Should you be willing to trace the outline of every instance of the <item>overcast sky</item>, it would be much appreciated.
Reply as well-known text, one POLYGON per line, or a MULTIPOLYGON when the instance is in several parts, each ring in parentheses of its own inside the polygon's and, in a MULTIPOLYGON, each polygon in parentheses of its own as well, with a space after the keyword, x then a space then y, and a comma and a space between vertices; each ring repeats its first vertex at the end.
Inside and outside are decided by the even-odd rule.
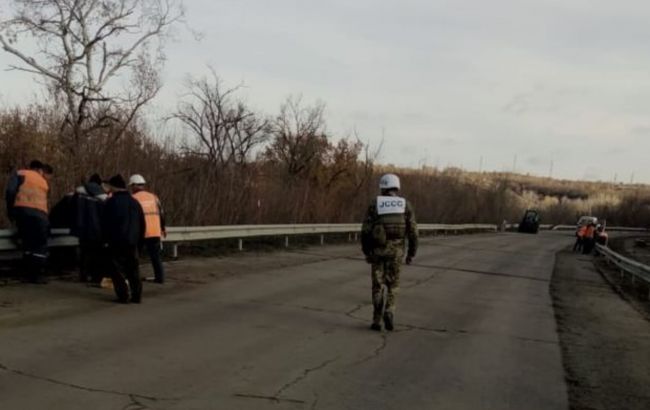
MULTIPOLYGON (((650 147, 650 4, 647 0, 447 0, 186 0, 188 24, 203 35, 197 42, 187 30, 179 29, 176 41, 168 43, 165 85, 154 106, 161 115, 175 106, 186 74, 204 74, 209 63, 228 85, 246 84, 245 98, 257 109, 273 115, 287 95, 302 94, 306 101, 322 100, 327 106, 328 130, 342 136, 355 130, 365 140, 376 146, 385 135, 381 162, 402 165, 458 166, 477 171, 483 157, 483 170, 512 170, 516 158, 516 171, 548 176, 553 161, 553 176, 582 179, 620 180, 650 182, 650 168, 647 158, 650 147)), ((2 71, 1 104, 21 103, 33 97, 36 88, 27 75, 2 71)), ((0 53, 0 68, 14 61, 7 53, 0 53)))

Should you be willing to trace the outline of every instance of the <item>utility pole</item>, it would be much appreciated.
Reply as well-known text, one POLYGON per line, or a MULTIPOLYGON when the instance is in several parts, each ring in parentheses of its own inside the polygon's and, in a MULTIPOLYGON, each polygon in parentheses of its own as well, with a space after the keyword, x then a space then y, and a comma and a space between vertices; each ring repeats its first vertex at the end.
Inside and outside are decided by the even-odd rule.
POLYGON ((553 174, 554 162, 555 161, 551 160, 549 170, 549 178, 552 178, 553 174))
POLYGON ((517 162, 517 155, 515 154, 513 159, 513 163, 512 172, 514 173, 516 172, 517 162))
POLYGON ((479 167, 479 173, 482 173, 483 165, 483 156, 480 156, 479 167))
POLYGON ((634 171, 631 175, 630 180, 630 184, 634 184, 634 175, 635 177, 634 171))

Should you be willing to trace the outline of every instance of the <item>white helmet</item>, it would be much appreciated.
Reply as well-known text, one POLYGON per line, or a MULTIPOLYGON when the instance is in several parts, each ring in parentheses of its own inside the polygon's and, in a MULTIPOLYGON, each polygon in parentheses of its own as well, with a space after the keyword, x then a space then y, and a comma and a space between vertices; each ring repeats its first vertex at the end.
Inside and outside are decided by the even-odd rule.
POLYGON ((129 186, 134 185, 142 185, 146 184, 146 182, 143 176, 139 174, 135 174, 131 176, 129 180, 129 186))
POLYGON ((388 189, 395 189, 399 190, 400 188, 400 180, 398 176, 394 174, 384 174, 380 179, 379 184, 379 188, 383 190, 388 189))

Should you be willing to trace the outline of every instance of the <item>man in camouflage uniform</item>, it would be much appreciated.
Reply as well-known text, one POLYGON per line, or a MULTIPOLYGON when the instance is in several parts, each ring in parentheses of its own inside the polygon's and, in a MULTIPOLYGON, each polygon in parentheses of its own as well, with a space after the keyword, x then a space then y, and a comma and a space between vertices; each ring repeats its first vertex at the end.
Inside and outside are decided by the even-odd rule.
POLYGON ((418 241, 418 233, 414 213, 410 204, 405 199, 398 196, 400 185, 399 178, 393 174, 387 174, 382 176, 379 183, 381 194, 370 206, 362 226, 362 249, 367 261, 372 267, 372 300, 374 309, 371 329, 381 331, 381 324, 382 316, 386 330, 392 331, 394 327, 395 298, 399 288, 400 267, 406 246, 406 239, 408 239, 408 248, 405 263, 410 264, 417 251, 418 241), (386 300, 384 301, 382 286, 386 286, 386 300))

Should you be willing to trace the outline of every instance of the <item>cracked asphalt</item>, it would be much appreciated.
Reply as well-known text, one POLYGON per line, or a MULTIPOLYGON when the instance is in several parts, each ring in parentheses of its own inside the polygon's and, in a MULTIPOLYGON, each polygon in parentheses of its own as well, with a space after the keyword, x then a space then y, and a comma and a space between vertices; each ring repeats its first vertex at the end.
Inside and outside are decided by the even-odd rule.
POLYGON ((170 283, 160 287, 146 282, 143 305, 110 304, 111 293, 60 280, 43 287, 15 284, 0 287, 0 409, 184 410, 201 409, 568 409, 567 390, 549 286, 557 251, 571 244, 572 236, 555 232, 530 235, 508 233, 424 239, 414 265, 404 267, 396 315, 396 330, 390 333, 370 331, 370 273, 355 244, 314 247, 307 250, 184 260, 168 264, 170 283))

